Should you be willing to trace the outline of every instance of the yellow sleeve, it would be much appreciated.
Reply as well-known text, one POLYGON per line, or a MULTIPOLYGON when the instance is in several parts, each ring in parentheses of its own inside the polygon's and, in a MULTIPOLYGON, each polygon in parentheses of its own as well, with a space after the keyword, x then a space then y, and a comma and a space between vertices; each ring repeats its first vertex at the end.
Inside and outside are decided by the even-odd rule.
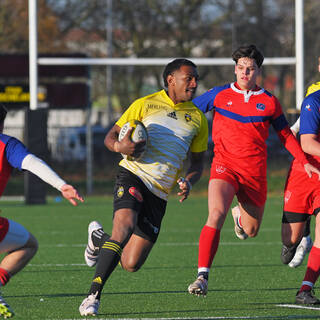
POLYGON ((207 150, 208 140, 208 123, 207 119, 203 113, 203 112, 199 110, 200 116, 200 126, 198 134, 195 136, 190 147, 190 151, 193 152, 203 152, 207 150))
POLYGON ((136 99, 138 100, 134 101, 122 115, 116 123, 119 127, 121 127, 126 123, 131 120, 137 120, 142 121, 143 117, 143 112, 144 100, 142 99, 136 99))

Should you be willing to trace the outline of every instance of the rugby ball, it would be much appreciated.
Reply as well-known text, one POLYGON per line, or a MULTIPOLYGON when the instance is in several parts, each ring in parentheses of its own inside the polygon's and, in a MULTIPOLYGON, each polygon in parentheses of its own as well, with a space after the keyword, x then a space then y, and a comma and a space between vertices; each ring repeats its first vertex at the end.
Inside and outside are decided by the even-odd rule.
MULTIPOLYGON (((130 128, 134 128, 132 132, 130 137, 132 141, 136 143, 141 141, 145 139, 147 144, 148 135, 147 130, 142 122, 137 120, 130 120, 122 126, 121 131, 120 129, 118 140, 121 141, 124 137, 130 128)), ((143 155, 143 151, 138 157, 128 156, 124 154, 122 154, 123 158, 132 161, 140 159, 143 155)))

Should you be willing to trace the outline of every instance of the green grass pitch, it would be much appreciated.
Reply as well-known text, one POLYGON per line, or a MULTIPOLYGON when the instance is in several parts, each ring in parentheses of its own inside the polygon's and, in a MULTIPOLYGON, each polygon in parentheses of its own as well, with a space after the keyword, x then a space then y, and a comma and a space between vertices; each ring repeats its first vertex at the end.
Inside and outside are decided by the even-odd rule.
MULTIPOLYGON (((207 198, 203 196, 192 196, 182 204, 173 195, 169 201, 166 214, 158 241, 144 266, 136 273, 128 273, 118 267, 107 282, 102 295, 99 319, 167 318, 192 319, 320 319, 320 308, 297 308, 293 303, 296 292, 304 276, 306 262, 300 267, 294 270, 280 263, 280 235, 282 208, 282 200, 280 196, 269 196, 262 225, 258 237, 244 241, 238 240, 234 234, 232 218, 230 212, 221 234, 221 242, 209 277, 209 291, 206 298, 192 296, 187 293, 187 286, 196 278, 197 264, 197 243, 200 231, 207 217, 207 198)), ((75 209, 65 201, 57 202, 49 200, 47 205, 26 206, 21 202, 7 202, 2 200, 2 215, 21 223, 39 239, 39 252, 24 270, 11 279, 7 286, 2 289, 2 294, 16 313, 15 319, 80 319, 78 308, 88 290, 95 270, 84 264, 83 253, 87 239, 87 226, 89 222, 96 219, 102 223, 106 231, 111 231, 112 205, 112 198, 88 197, 85 203, 75 209)))

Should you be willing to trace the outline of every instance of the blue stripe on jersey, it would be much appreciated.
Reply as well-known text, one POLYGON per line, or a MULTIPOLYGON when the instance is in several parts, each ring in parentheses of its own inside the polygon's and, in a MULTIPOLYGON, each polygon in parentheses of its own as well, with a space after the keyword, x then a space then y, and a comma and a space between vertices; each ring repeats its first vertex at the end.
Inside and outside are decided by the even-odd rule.
POLYGON ((8 135, 0 134, 0 140, 4 142, 6 145, 5 151, 6 157, 11 166, 20 170, 21 170, 21 166, 22 162, 26 155, 30 153, 24 145, 17 139, 8 135))
POLYGON ((268 95, 269 97, 273 97, 273 94, 272 94, 268 91, 264 89, 264 93, 268 95))
POLYGON ((319 111, 320 104, 320 91, 317 91, 307 96, 304 100, 301 107, 300 122, 300 134, 314 134, 318 135, 320 128, 320 109, 319 111))
POLYGON ((213 88, 201 95, 192 100, 193 103, 204 113, 205 113, 213 109, 214 105, 214 101, 217 94, 226 89, 230 88, 230 84, 225 84, 227 85, 215 87, 213 88))
POLYGON ((279 117, 271 121, 272 125, 276 131, 280 131, 286 127, 287 125, 288 127, 288 123, 284 115, 285 114, 281 114, 279 117))
POLYGON ((231 119, 238 121, 242 123, 265 122, 268 121, 270 121, 272 117, 270 116, 242 116, 240 115, 224 109, 218 108, 216 106, 215 111, 224 116, 231 119))

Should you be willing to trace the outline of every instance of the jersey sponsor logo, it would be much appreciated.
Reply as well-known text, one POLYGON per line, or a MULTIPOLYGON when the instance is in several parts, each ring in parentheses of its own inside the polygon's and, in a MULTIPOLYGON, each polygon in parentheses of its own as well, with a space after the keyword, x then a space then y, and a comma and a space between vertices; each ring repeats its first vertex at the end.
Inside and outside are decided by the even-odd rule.
POLYGON ((117 191, 117 197, 120 198, 122 197, 124 193, 124 189, 123 186, 120 186, 117 191))
POLYGON ((221 174, 225 172, 226 170, 226 168, 224 166, 220 165, 216 165, 216 172, 219 174, 221 174))
POLYGON ((176 120, 177 120, 176 112, 174 110, 173 112, 169 112, 167 115, 167 116, 172 118, 176 120))
POLYGON ((140 202, 144 201, 143 200, 143 198, 139 190, 134 187, 130 187, 129 189, 129 193, 134 197, 140 202))
POLYGON ((289 203, 287 202, 289 201, 292 194, 292 192, 288 190, 287 190, 284 195, 284 199, 285 203, 289 203))
POLYGON ((185 118, 186 122, 190 122, 192 120, 191 115, 190 115, 186 113, 185 116, 185 118))
POLYGON ((256 106, 257 110, 262 111, 264 111, 266 107, 263 103, 257 103, 256 106))
POLYGON ((166 109, 166 107, 164 106, 153 104, 148 103, 147 106, 148 109, 154 109, 158 110, 162 109, 166 109))

